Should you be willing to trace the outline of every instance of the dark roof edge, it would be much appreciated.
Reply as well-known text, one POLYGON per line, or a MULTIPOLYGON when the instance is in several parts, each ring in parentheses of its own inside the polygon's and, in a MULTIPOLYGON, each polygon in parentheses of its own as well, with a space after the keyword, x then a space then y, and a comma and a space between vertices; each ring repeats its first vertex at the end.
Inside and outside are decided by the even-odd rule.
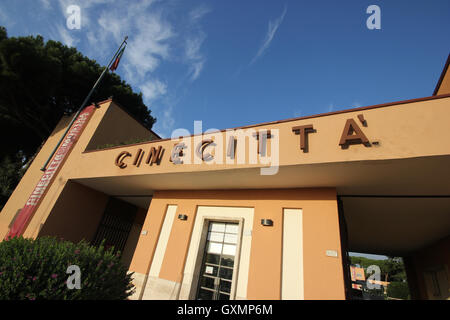
POLYGON ((450 63, 450 54, 449 54, 443 70, 433 93, 433 96, 436 96, 442 83, 442 82, 447 71, 450 63))

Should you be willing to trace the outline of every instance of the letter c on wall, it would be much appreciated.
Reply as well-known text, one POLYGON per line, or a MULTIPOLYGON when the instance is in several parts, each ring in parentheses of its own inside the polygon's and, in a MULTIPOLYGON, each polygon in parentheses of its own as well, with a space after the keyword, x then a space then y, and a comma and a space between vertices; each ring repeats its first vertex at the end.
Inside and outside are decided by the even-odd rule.
POLYGON ((206 162, 213 160, 215 158, 209 153, 204 153, 205 150, 209 145, 214 146, 216 145, 213 141, 212 139, 207 139, 200 142, 196 149, 196 155, 201 159, 206 162))
POLYGON ((127 165, 127 164, 122 161, 127 157, 131 157, 132 156, 131 153, 130 153, 126 151, 122 151, 117 157, 115 161, 115 165, 122 169, 128 166, 127 165))

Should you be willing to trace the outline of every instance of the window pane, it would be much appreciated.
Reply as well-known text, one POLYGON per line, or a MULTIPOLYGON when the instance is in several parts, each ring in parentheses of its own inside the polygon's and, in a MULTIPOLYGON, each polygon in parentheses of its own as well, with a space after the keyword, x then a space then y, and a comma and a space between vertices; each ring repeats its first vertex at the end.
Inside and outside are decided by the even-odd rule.
POLYGON ((211 254, 209 252, 206 256, 206 263, 216 264, 218 265, 219 263, 220 255, 215 254, 211 254))
POLYGON ((221 232, 225 232, 225 225, 224 223, 212 222, 211 222, 209 227, 210 229, 209 231, 221 232))
POLYGON ((223 242, 224 237, 224 233, 213 232, 209 232, 208 235, 208 240, 218 242, 223 242))
POLYGON ((230 296, 226 294, 220 294, 219 296, 219 300, 229 300, 230 298, 230 296))
POLYGON ((230 280, 232 280, 233 270, 232 268, 228 269, 229 268, 222 268, 224 267, 220 268, 219 276, 222 278, 230 280))
POLYGON ((237 234, 238 232, 238 226, 239 228, 238 224, 227 224, 226 227, 225 231, 226 233, 230 233, 237 234))
POLYGON ((234 256, 236 252, 236 245, 226 244, 224 244, 223 247, 223 254, 226 255, 230 255, 234 256))
POLYGON ((230 293, 231 289, 231 283, 232 285, 231 281, 227 281, 221 280, 220 283, 220 291, 230 293))
POLYGON ((203 290, 205 289, 200 289, 199 292, 198 296, 198 300, 212 300, 213 298, 213 291, 203 290))
POLYGON ((221 263, 222 266, 233 267, 234 263, 234 257, 232 256, 222 256, 221 263))
POLYGON ((221 254, 222 250, 222 244, 213 242, 209 242, 208 244, 207 253, 221 254))
POLYGON ((202 287, 206 287, 212 289, 214 289, 214 282, 215 278, 206 277, 202 276, 204 277, 201 277, 200 286, 202 287))
POLYGON ((224 242, 226 243, 237 244, 237 235, 233 234, 225 234, 224 242))

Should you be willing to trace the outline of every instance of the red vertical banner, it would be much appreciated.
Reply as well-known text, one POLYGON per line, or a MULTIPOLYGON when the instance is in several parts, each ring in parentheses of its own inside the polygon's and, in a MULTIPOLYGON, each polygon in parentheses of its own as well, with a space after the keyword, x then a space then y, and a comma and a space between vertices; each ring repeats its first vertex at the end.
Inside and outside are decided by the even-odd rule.
POLYGON ((61 167, 71 149, 81 134, 90 117, 93 113, 95 109, 95 106, 88 106, 80 113, 58 148, 54 156, 48 165, 46 170, 37 184, 26 203, 17 216, 5 239, 6 240, 10 238, 22 235, 29 222, 33 216, 39 204, 55 177, 57 172, 61 167))

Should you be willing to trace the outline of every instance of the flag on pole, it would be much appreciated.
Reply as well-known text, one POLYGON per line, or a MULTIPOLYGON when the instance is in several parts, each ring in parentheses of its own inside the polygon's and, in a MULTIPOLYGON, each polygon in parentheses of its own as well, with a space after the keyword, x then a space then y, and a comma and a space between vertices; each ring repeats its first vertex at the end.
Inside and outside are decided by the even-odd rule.
POLYGON ((115 71, 117 68, 119 64, 121 58, 124 52, 125 48, 126 47, 123 47, 117 56, 115 60, 111 66, 110 69, 111 71, 115 71))

